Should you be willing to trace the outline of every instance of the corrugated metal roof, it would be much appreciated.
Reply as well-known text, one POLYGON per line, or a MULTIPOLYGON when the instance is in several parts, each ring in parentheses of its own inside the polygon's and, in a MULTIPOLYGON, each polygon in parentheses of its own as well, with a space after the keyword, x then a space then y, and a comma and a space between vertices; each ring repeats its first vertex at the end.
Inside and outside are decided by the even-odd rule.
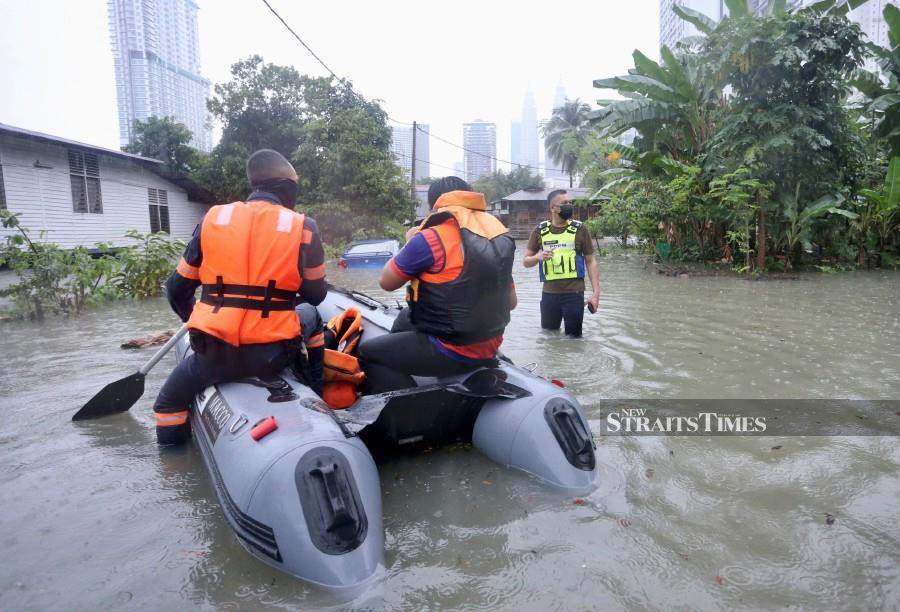
MULTIPOLYGON (((503 201, 546 201, 548 196, 554 189, 544 188, 546 189, 536 190, 527 189, 518 191, 502 198, 503 201)), ((571 199, 586 199, 589 195, 589 190, 585 188, 568 188, 564 190, 573 197, 571 199)))
POLYGON ((105 154, 132 159, 143 162, 162 165, 165 162, 158 160, 124 152, 75 141, 51 135, 9 125, 0 123, 0 133, 8 133, 29 139, 65 145, 95 151, 101 152, 105 154))

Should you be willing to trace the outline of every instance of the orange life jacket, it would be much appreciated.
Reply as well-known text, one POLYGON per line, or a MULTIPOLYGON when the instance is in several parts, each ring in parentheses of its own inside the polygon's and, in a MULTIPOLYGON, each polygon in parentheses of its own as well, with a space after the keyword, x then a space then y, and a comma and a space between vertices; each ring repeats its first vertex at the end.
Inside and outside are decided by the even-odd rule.
POLYGON ((358 309, 351 307, 330 320, 325 327, 324 378, 323 398, 332 409, 342 409, 350 406, 357 400, 357 387, 365 380, 365 373, 361 370, 359 362, 355 355, 363 330, 361 313, 358 309))
POLYGON ((506 228, 496 217, 486 212, 486 202, 483 194, 476 192, 454 191, 443 194, 434 205, 435 211, 423 221, 419 229, 429 229, 435 232, 444 248, 444 260, 436 272, 424 272, 411 281, 407 292, 411 321, 417 330, 455 344, 470 344, 484 341, 502 334, 510 319, 509 301, 515 245, 506 228))
POLYGON ((311 242, 312 233, 304 230, 304 216, 283 206, 264 201, 252 201, 213 206, 203 219, 200 238, 203 257, 199 269, 199 279, 202 284, 201 299, 195 305, 188 323, 189 328, 207 333, 235 346, 294 339, 301 334, 299 319, 294 310, 294 300, 302 285, 302 279, 298 267, 300 249, 311 242))

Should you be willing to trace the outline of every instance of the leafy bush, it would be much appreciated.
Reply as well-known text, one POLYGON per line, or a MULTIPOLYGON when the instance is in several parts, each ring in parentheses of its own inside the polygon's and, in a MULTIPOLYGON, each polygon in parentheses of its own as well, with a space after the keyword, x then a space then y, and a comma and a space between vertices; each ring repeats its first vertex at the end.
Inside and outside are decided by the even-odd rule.
POLYGON ((67 251, 54 243, 33 242, 27 229, 21 226, 17 215, 0 209, 0 221, 5 229, 15 229, 17 233, 8 235, 5 243, 0 249, 0 265, 6 265, 18 275, 18 281, 0 292, 2 296, 12 298, 20 314, 27 318, 43 319, 46 313, 78 313, 89 303, 112 297, 115 293, 103 284, 112 274, 116 264, 105 245, 98 245, 98 256, 94 256, 82 247, 67 251))
POLYGON ((168 234, 160 233, 142 234, 135 230, 130 230, 125 235, 140 244, 119 251, 115 257, 120 267, 111 280, 114 285, 124 296, 136 298, 154 297, 162 294, 164 283, 170 274, 177 259, 186 247, 182 241, 171 239, 168 234))

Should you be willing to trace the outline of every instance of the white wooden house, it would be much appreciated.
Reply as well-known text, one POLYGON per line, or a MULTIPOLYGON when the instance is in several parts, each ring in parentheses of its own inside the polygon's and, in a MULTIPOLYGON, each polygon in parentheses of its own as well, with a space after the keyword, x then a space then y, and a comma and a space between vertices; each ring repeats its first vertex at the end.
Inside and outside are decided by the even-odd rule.
MULTIPOLYGON (((175 238, 187 240, 211 204, 210 194, 189 180, 165 176, 165 165, 160 161, 18 128, 0 123, 0 206, 20 215, 20 224, 29 230, 32 238, 70 248, 81 246, 92 248, 99 242, 111 243, 116 246, 126 246, 132 242, 124 236, 131 228, 144 233, 165 231, 175 238)), ((11 232, 0 227, 0 236, 11 232)))

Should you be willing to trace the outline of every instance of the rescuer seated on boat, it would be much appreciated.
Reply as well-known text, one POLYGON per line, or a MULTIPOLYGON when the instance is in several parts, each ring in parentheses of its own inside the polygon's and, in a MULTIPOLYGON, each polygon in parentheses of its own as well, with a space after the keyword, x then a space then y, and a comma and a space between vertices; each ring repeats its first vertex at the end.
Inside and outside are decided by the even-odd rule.
POLYGON ((429 188, 428 199, 433 211, 409 237, 407 244, 385 265, 380 278, 380 286, 389 292, 407 284, 407 307, 397 317, 390 334, 375 337, 361 344, 359 356, 367 377, 363 387, 365 394, 415 386, 412 376, 452 376, 495 363, 495 358, 517 299, 512 277, 515 244, 500 221, 486 211, 486 199, 458 177, 450 176, 435 181, 429 188))
POLYGON ((272 150, 259 150, 247 160, 247 177, 253 191, 246 201, 212 207, 196 229, 176 269, 167 281, 166 292, 172 309, 188 324, 193 352, 179 363, 167 378, 155 402, 157 442, 164 445, 181 443, 189 434, 189 406, 195 395, 210 385, 246 377, 275 375, 293 362, 299 337, 304 339, 313 377, 318 370, 318 383, 309 385, 321 394, 321 378, 324 343, 321 321, 314 307, 326 297, 324 251, 315 220, 293 211, 298 189, 296 170, 281 154, 272 150), (200 301, 195 303, 196 288, 202 288, 200 301), (295 311, 296 301, 306 302, 295 311))

